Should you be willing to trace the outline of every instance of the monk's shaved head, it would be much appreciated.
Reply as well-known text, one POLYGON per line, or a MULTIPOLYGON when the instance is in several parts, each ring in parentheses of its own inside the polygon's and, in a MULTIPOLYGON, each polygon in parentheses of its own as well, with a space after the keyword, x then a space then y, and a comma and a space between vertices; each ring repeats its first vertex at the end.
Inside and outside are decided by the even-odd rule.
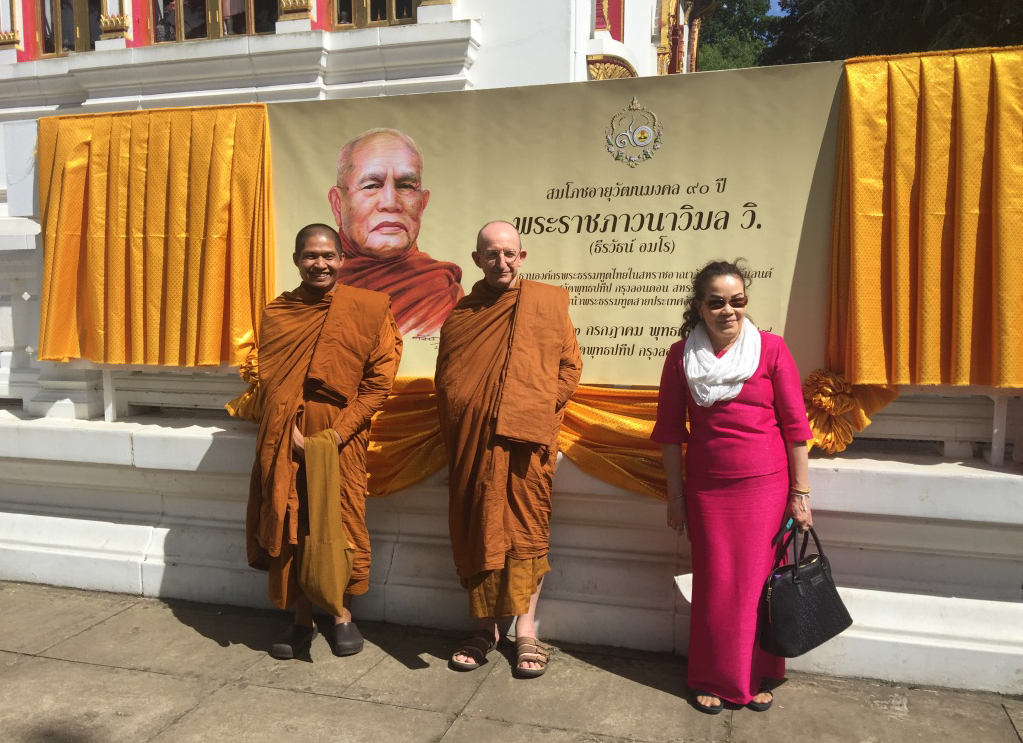
POLYGON ((334 245, 338 254, 342 254, 342 245, 338 234, 335 229, 328 225, 320 223, 315 223, 303 227, 296 235, 294 251, 294 255, 299 255, 302 251, 309 239, 315 236, 327 237, 334 245))
POLYGON ((493 221, 484 225, 478 233, 476 248, 472 255, 473 261, 483 272, 485 282, 491 287, 501 291, 518 286, 518 272, 526 256, 526 251, 522 249, 519 233, 513 224, 505 221, 493 221))
POLYGON ((501 220, 496 220, 486 223, 478 232, 475 251, 480 252, 491 240, 499 235, 504 236, 508 236, 513 233, 520 249, 521 249, 521 238, 515 226, 509 222, 501 220))

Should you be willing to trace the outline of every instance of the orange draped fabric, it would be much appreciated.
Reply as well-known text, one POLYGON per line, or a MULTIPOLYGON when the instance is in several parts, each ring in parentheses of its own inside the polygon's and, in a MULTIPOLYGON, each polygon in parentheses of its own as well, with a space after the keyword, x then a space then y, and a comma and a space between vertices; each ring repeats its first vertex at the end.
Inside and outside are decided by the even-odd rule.
MULTIPOLYGON (((657 391, 580 386, 567 405, 559 441, 560 450, 585 472, 601 480, 634 492, 665 499, 665 488, 660 445, 649 440, 656 413, 657 391)), ((446 466, 446 455, 437 414, 433 381, 428 378, 398 378, 395 383, 392 394, 373 421, 367 467, 370 474, 370 495, 382 496, 413 485, 446 466)))
POLYGON ((44 255, 39 359, 63 361, 80 358, 102 363, 189 366, 241 363, 249 349, 261 311, 274 294, 270 148, 266 105, 240 105, 53 117, 40 119, 38 167, 44 255))
POLYGON ((832 247, 832 278, 826 358, 829 371, 820 370, 807 379, 804 392, 817 445, 828 451, 841 451, 874 413, 897 395, 896 384, 1023 387, 1023 322, 1005 301, 1016 295, 1023 272, 1023 47, 852 59, 846 63, 838 150, 832 247))

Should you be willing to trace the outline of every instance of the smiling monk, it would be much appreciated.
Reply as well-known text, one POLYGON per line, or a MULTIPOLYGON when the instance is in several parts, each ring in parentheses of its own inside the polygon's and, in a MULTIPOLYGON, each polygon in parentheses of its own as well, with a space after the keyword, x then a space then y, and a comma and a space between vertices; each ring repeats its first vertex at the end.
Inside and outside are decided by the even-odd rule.
POLYGON ((498 618, 516 616, 517 658, 514 672, 521 677, 538 677, 547 669, 548 649, 536 637, 535 614, 543 576, 550 570, 547 558, 552 487, 564 407, 579 383, 582 367, 580 351, 568 312, 569 296, 565 289, 519 278, 518 273, 526 255, 513 224, 492 221, 481 229, 472 258, 485 277, 458 303, 442 327, 436 375, 441 427, 449 458, 449 527, 455 564, 463 587, 468 590, 471 615, 479 620, 479 631, 454 653, 449 664, 458 671, 478 668, 498 640, 498 618))
POLYGON ((340 285, 337 278, 344 260, 338 235, 329 225, 313 224, 297 233, 294 257, 302 285, 281 295, 266 306, 260 327, 258 357, 258 393, 262 406, 247 512, 247 544, 249 565, 269 571, 269 596, 278 608, 295 607, 295 623, 272 645, 271 656, 288 659, 307 648, 317 633, 312 616, 312 600, 335 614, 334 652, 342 656, 362 651, 363 640, 350 614, 351 598, 368 590, 370 543, 364 517, 367 480, 365 466, 370 420, 389 394, 401 355, 402 342, 385 294, 340 285))

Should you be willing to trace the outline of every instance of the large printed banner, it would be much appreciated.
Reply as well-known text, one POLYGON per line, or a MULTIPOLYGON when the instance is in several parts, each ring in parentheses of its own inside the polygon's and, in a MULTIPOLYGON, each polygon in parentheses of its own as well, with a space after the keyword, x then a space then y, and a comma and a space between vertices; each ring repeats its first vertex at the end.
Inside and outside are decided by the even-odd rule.
POLYGON ((584 384, 657 385, 666 349, 675 341, 693 273, 710 259, 746 258, 751 278, 749 316, 759 327, 784 335, 804 372, 823 362, 838 91, 842 62, 692 75, 443 94, 270 105, 279 291, 299 283, 291 257, 296 230, 313 221, 340 226, 345 243, 344 282, 388 292, 406 341, 401 376, 433 376, 438 329, 455 302, 482 276, 471 257, 478 229, 489 220, 506 220, 518 226, 527 255, 521 275, 569 289, 571 312, 584 357, 584 384), (380 127, 394 132, 363 134, 380 127))

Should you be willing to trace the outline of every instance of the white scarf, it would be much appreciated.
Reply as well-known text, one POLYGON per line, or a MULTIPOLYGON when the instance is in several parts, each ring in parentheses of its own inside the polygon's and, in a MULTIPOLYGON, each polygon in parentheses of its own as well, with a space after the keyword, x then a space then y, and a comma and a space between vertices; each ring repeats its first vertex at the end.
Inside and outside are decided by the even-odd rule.
POLYGON ((721 358, 716 357, 705 323, 701 322, 690 332, 684 347, 684 367, 689 388, 696 403, 702 407, 708 407, 718 401, 727 401, 735 398, 741 390, 743 385, 754 373, 759 366, 761 353, 761 334, 748 318, 744 318, 737 339, 721 358))

